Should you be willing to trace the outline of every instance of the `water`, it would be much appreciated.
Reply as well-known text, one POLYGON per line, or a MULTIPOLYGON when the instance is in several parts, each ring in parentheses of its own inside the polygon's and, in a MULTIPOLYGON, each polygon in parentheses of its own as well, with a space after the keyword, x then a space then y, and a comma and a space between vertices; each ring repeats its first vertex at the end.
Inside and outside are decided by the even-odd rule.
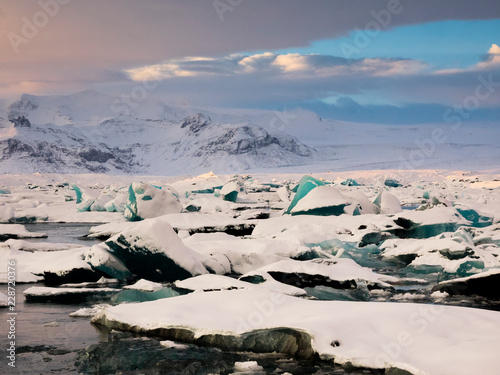
POLYGON ((26 239, 27 241, 34 242, 63 243, 81 244, 83 246, 91 246, 100 242, 98 239, 83 237, 88 234, 91 227, 100 224, 98 223, 84 223, 86 224, 78 223, 50 223, 39 223, 23 224, 29 232, 39 232, 47 234, 48 238, 40 238, 26 239))
MULTIPOLYGON (((10 374, 51 374, 55 373, 66 374, 77 374, 74 364, 74 358, 77 351, 91 344, 99 342, 105 338, 97 328, 89 323, 88 319, 68 317, 70 313, 78 309, 84 305, 69 305, 49 303, 26 303, 22 292, 35 284, 17 284, 16 289, 16 360, 16 367, 14 371, 4 372, 10 374)), ((1 333, 7 332, 6 319, 2 319, 1 333)), ((7 347, 6 337, 2 334, 2 349, 7 347)), ((6 314, 7 310, 0 310, 1 315, 6 314)), ((2 366, 7 365, 2 362, 2 366)))

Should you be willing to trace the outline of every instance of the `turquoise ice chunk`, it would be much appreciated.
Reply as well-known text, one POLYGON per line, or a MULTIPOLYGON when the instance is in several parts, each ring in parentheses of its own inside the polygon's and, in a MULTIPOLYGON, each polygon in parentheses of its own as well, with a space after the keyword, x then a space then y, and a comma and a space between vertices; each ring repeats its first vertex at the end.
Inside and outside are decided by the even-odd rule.
POLYGON ((168 287, 166 287, 161 289, 154 292, 147 292, 139 290, 131 289, 124 290, 113 296, 111 300, 116 303, 133 302, 142 302, 158 300, 159 299, 175 297, 180 295, 180 293, 168 287))
POLYGON ((298 185, 297 192, 294 197, 286 212, 284 213, 289 214, 292 210, 303 197, 307 195, 310 191, 319 186, 323 186, 324 182, 314 178, 308 175, 304 175, 301 179, 298 185))
POLYGON ((397 180, 393 179, 386 179, 384 183, 385 186, 392 187, 401 187, 402 185, 397 180))
POLYGON ((357 181, 351 178, 349 178, 342 182, 341 181, 341 185, 350 186, 361 186, 357 181))
POLYGON ((128 199, 125 207, 124 214, 125 218, 129 221, 139 221, 143 219, 137 215, 137 202, 135 193, 132 184, 130 184, 128 191, 128 199))
POLYGON ((74 191, 75 191, 76 197, 76 204, 77 204, 81 203, 83 199, 82 198, 83 194, 81 190, 77 185, 73 184, 71 186, 74 191))

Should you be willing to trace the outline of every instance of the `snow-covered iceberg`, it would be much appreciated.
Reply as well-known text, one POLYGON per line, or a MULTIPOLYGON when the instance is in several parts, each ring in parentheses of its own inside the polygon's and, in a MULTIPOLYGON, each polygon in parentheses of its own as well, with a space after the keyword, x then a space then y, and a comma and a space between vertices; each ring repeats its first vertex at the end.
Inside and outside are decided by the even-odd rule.
POLYGON ((296 188, 296 193, 285 213, 290 214, 299 201, 303 198, 312 190, 319 186, 323 186, 324 182, 311 176, 307 175, 302 177, 298 184, 296 188))
POLYGON ((318 215, 323 216, 336 215, 340 215, 344 213, 344 208, 350 203, 337 188, 329 186, 318 186, 310 191, 308 194, 301 198, 290 211, 290 215, 318 215))
POLYGON ((434 286, 433 290, 446 293, 450 295, 477 295, 493 299, 500 299, 500 268, 496 268, 467 277, 444 281, 434 286))
POLYGON ((201 256, 192 250, 185 246, 168 222, 165 216, 152 219, 147 219, 128 229, 110 238, 106 243, 113 255, 121 261, 129 271, 138 276, 151 281, 174 281, 206 273, 208 272, 203 265, 201 256))
POLYGON ((144 183, 133 183, 129 186, 128 197, 124 213, 125 218, 130 221, 138 221, 148 218, 152 218, 171 213, 178 213, 182 211, 182 206, 172 190, 168 187, 160 188, 144 183))

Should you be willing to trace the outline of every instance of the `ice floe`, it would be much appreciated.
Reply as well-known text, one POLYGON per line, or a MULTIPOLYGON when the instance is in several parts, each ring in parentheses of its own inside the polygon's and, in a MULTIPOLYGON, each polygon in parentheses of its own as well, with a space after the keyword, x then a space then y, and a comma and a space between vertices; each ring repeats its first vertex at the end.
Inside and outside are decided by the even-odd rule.
POLYGON ((93 322, 105 325, 111 328, 160 335, 168 339, 184 342, 243 351, 271 352, 276 351, 304 357, 312 357, 316 352, 322 359, 334 359, 336 363, 350 363, 355 366, 372 368, 405 370, 412 374, 458 374, 484 373, 493 374, 500 365, 497 349, 500 344, 500 325, 499 312, 443 306, 399 303, 324 301, 314 301, 262 291, 231 290, 218 292, 196 293, 178 297, 131 305, 120 305, 103 310, 93 317, 93 322))

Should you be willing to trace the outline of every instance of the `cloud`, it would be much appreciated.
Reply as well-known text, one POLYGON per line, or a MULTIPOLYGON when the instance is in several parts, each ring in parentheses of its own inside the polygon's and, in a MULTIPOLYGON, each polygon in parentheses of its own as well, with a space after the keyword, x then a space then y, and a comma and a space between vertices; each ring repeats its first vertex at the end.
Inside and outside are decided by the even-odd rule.
MULTIPOLYGON (((181 59, 185 56, 226 56, 243 51, 275 50, 309 45, 312 41, 345 36, 357 28, 362 29, 377 16, 384 14, 388 6, 387 0, 361 0, 353 2, 290 0, 257 0, 238 2, 226 1, 231 9, 220 18, 212 0, 106 0, 65 1, 53 0, 35 1, 17 0, 1 7, 0 37, 0 67, 15 81, 41 82, 51 75, 51 82, 80 82, 80 77, 89 76, 88 85, 94 84, 95 71, 100 69, 105 73, 154 64, 159 61, 181 59), (28 26, 40 12, 48 13, 41 7, 40 3, 59 3, 57 11, 48 15, 47 22, 35 21, 38 25, 27 35, 28 26), (27 42, 18 46, 17 53, 7 35, 15 35, 25 38, 27 42)), ((400 0, 402 12, 392 15, 386 28, 418 23, 445 20, 489 19, 497 17, 498 0, 478 0, 473 2, 459 2, 455 0, 429 1, 400 0)), ((289 56, 277 61, 289 72, 302 71, 312 57, 289 56)), ((176 70, 174 66, 164 69, 177 76, 188 74, 200 75, 205 57, 195 68, 176 70)), ((256 61, 240 61, 246 71, 263 70, 254 64, 264 63, 266 56, 260 56, 256 61)), ((8 83, 0 79, 0 86, 8 83)))
POLYGON ((500 47, 496 44, 492 44, 492 46, 489 50, 488 53, 492 55, 500 55, 500 47))
POLYGON ((440 70, 435 72, 436 75, 443 74, 457 74, 467 72, 478 72, 496 69, 500 68, 500 48, 497 44, 493 44, 490 48, 482 61, 470 67, 463 69, 448 69, 440 70))
MULTIPOLYGON (((0 38, 0 97, 23 92, 45 94, 71 92, 93 87, 118 95, 127 95, 143 81, 158 80, 157 88, 147 94, 173 99, 184 97, 196 105, 207 106, 278 108, 285 105, 308 103, 334 96, 353 96, 357 98, 384 97, 384 102, 435 103, 443 104, 458 103, 473 91, 477 84, 478 73, 486 75, 500 67, 498 45, 493 45, 482 61, 468 70, 432 72, 431 68, 421 61, 383 58, 347 59, 329 55, 277 54, 273 52, 242 54, 242 51, 274 51, 307 46, 314 41, 343 37, 378 20, 385 30, 405 25, 446 20, 498 19, 499 0, 479 0, 472 2, 459 2, 455 0, 427 1, 400 0, 401 12, 387 17, 388 0, 329 1, 281 0, 223 1, 232 7, 221 18, 214 6, 214 0, 86 0, 68 2, 29 38, 27 44, 21 44, 17 54, 8 37, 0 38)), ((60 2, 56 0, 31 1, 19 0, 2 6, 0 34, 6 36, 12 33, 22 36, 28 22, 42 10, 39 3, 60 2)), ((492 96, 480 104, 494 106, 496 97, 492 96)))
POLYGON ((207 76, 250 75, 250 74, 280 77, 287 79, 296 79, 326 77, 345 75, 361 75, 365 77, 392 76, 416 74, 426 69, 427 65, 423 62, 406 59, 384 59, 380 58, 362 59, 347 59, 339 57, 315 54, 305 55, 296 53, 278 54, 267 52, 248 56, 236 54, 218 58, 205 58, 201 57, 172 60, 161 64, 157 64, 126 70, 130 78, 136 81, 159 80, 165 80, 173 78, 197 78, 207 76))
MULTIPOLYGON (((405 106, 406 112, 420 119, 434 116, 443 106, 462 105, 464 98, 474 95, 477 87, 484 80, 489 80, 493 64, 480 70, 459 70, 445 74, 436 73, 432 67, 423 62, 409 59, 379 58, 349 59, 333 56, 314 54, 280 54, 266 52, 251 55, 233 54, 216 58, 210 57, 200 57, 170 60, 163 63, 127 70, 128 77, 137 81, 154 79, 161 83, 157 91, 160 96, 175 99, 175 95, 188 98, 191 103, 198 106, 276 108, 295 105, 302 106, 309 102, 320 101, 333 97, 351 97, 360 99, 364 105, 358 111, 376 114, 385 119, 384 110, 371 110, 369 104, 382 103, 405 106), (429 116, 414 115, 419 112, 415 108, 429 110, 429 116)), ((478 105, 482 108, 498 108, 497 95, 483 96, 478 105)), ((390 113, 396 118, 405 111, 390 107, 390 113)), ((341 112, 330 108, 327 112, 333 115, 341 112)), ((491 80, 498 82, 499 78, 496 74, 491 80)), ((491 54, 490 60, 495 58, 496 54, 491 54)), ((496 52, 494 46, 489 52, 496 52)))
POLYGON ((496 67, 500 67, 500 47, 496 44, 492 44, 491 48, 489 50, 486 58, 485 61, 481 62, 477 64, 477 69, 481 70, 486 69, 494 68, 496 67))

